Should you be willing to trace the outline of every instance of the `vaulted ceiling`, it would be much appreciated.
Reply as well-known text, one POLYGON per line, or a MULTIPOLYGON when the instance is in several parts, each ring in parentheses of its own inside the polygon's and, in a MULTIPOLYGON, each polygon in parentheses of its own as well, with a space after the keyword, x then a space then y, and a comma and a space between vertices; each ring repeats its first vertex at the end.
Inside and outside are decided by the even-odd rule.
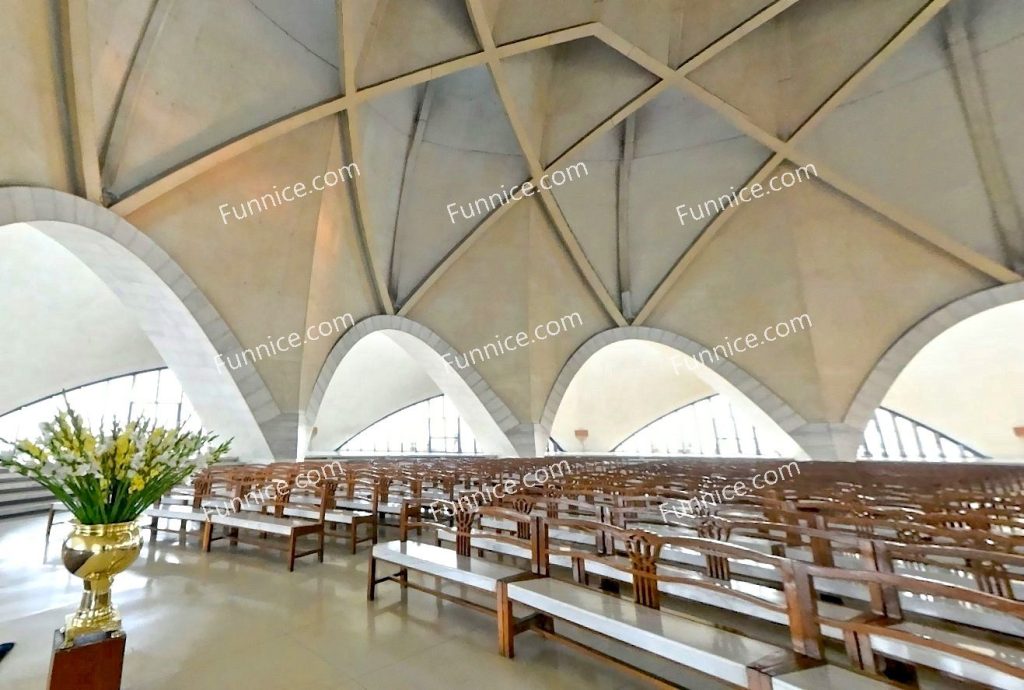
MULTIPOLYGON (((1024 244, 1019 208, 1024 186, 1023 6, 1013 0, 404 0, 114 0, 48 3, 10 0, 0 34, 0 185, 40 186, 70 192, 109 207, 160 245, 196 283, 246 347, 342 315, 398 314, 423 324, 459 351, 577 312, 584 327, 479 365, 480 374, 521 423, 540 424, 554 382, 574 351, 602 330, 629 325, 654 327, 709 346, 808 312, 815 326, 808 333, 735 356, 736 363, 810 423, 839 423, 874 364, 897 339, 932 311, 974 292, 1022 279, 1024 244), (776 194, 683 224, 676 211, 811 164, 817 176, 776 194), (360 172, 352 180, 240 220, 220 211, 355 162, 360 172), (447 210, 582 161, 587 175, 468 219, 447 210)), ((281 411, 304 411, 333 342, 327 338, 255 364, 281 411)))

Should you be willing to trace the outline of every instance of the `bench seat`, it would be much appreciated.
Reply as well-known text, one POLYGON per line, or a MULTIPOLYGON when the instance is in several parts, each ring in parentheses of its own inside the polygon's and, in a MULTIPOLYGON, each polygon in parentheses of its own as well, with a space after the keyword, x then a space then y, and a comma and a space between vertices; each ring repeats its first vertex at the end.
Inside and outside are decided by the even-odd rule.
POLYGON ((188 506, 180 505, 164 505, 158 507, 147 509, 143 515, 155 519, 170 519, 201 522, 207 521, 207 514, 205 511, 192 508, 188 506))
MULTIPOLYGON (((349 525, 362 520, 372 521, 373 517, 372 512, 353 510, 344 510, 334 509, 325 511, 324 518, 325 522, 349 525)), ((293 505, 285 506, 283 511, 285 516, 301 518, 313 520, 319 520, 320 513, 318 508, 293 505)))
POLYGON ((831 664, 808 669, 801 670, 773 678, 772 690, 827 690, 831 688, 838 690, 875 690, 879 688, 886 688, 899 687, 831 664))
MULTIPOLYGON (((342 498, 335 501, 336 507, 351 510, 360 510, 367 511, 372 510, 372 501, 365 499, 352 499, 342 498)), ((392 515, 400 515, 402 510, 402 504, 393 502, 386 503, 380 502, 377 507, 377 512, 392 515)))
MULTIPOLYGON (((376 544, 377 538, 376 517, 374 513, 366 511, 343 509, 332 509, 324 512, 323 519, 326 524, 337 525, 344 525, 348 527, 348 539, 350 543, 350 551, 353 555, 359 542, 370 541, 376 544), (360 525, 365 525, 369 528, 363 531, 368 532, 363 538, 359 538, 358 531, 360 525)), ((301 504, 284 506, 283 512, 285 516, 315 520, 320 520, 320 509, 312 505, 301 504)), ((332 536, 337 536, 337 533, 332 532, 332 536)))
POLYGON ((497 591, 497 582, 529 576, 529 571, 478 558, 458 555, 454 550, 438 546, 411 541, 395 540, 373 545, 372 558, 389 563, 492 593, 497 591))
MULTIPOLYGON (((749 668, 785 652, 782 648, 707 625, 688 620, 678 615, 649 608, 570 583, 550 578, 544 578, 507 585, 510 602, 521 604, 558 619, 647 651, 684 666, 742 687, 749 686, 749 668)), ((801 671, 778 676, 774 681, 789 680, 789 687, 816 690, 858 688, 870 689, 894 687, 854 672, 834 667, 830 674, 817 674, 805 682, 801 671)))
POLYGON ((209 553, 213 541, 228 538, 233 545, 240 542, 255 546, 280 550, 287 554, 289 563, 289 571, 293 571, 295 560, 303 556, 317 554, 319 562, 323 562, 324 544, 324 522, 292 517, 281 517, 255 512, 224 513, 211 513, 203 526, 202 549, 209 553), (318 541, 317 548, 297 551, 297 538, 307 535, 315 535, 318 541), (261 533, 261 538, 252 540, 243 539, 238 535, 239 530, 255 531, 261 533), (288 541, 283 545, 271 540, 264 538, 267 533, 285 537, 288 541), (228 535, 213 537, 213 527, 216 525, 228 528, 228 535))
POLYGON ((226 515, 211 513, 209 519, 212 524, 271 533, 281 535, 289 535, 295 531, 312 526, 311 522, 306 519, 287 517, 278 517, 261 513, 251 512, 243 512, 226 515))
MULTIPOLYGON (((873 650, 883 655, 941 670, 955 676, 1005 690, 1024 690, 1024 679, 1011 676, 996 669, 917 644, 880 636, 871 636, 871 646, 873 650)), ((890 629, 909 633, 915 636, 922 636, 996 659, 1024 670, 1024 648, 1015 649, 986 640, 982 642, 965 635, 912 622, 903 622, 891 625, 890 629)))

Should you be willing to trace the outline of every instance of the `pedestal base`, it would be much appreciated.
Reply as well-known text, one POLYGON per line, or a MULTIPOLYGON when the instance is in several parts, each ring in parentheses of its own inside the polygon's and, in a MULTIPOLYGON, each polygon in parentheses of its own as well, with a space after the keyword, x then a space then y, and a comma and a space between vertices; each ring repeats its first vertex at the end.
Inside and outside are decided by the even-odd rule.
POLYGON ((86 635, 76 639, 70 648, 61 649, 64 639, 63 630, 55 630, 53 650, 49 675, 48 690, 120 690, 126 638, 123 634, 100 633, 93 635, 86 635))

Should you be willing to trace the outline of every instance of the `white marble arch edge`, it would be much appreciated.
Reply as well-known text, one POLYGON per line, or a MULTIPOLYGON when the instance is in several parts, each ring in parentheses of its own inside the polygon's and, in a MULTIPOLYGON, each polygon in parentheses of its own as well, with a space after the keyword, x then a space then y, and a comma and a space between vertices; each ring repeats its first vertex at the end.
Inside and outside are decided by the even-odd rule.
POLYGON ((959 298, 933 311, 908 329, 883 353, 861 385, 853 399, 844 418, 844 423, 863 432, 872 416, 897 378, 918 353, 935 338, 966 319, 993 308, 1014 302, 1024 300, 1024 282, 1015 282, 981 290, 959 298))
MULTIPOLYGON (((677 333, 663 329, 644 326, 625 326, 608 329, 594 335, 581 345, 563 366, 548 395, 541 421, 543 428, 551 429, 557 412, 570 384, 586 362, 600 350, 609 345, 626 340, 641 340, 665 345, 692 357, 696 357, 702 351, 710 348, 677 333)), ((809 427, 808 422, 787 403, 764 384, 728 359, 720 359, 707 368, 701 362, 698 366, 712 371, 723 379, 773 422, 798 446, 803 446, 794 436, 794 431, 798 434, 802 427, 809 427)))
MULTIPOLYGON (((112 258, 111 263, 128 260, 137 271, 144 266, 150 270, 146 279, 164 285, 170 292, 159 290, 150 296, 167 297, 161 307, 176 316, 176 323, 187 331, 168 335, 179 339, 184 348, 170 346, 157 337, 154 346, 168 365, 178 374, 189 397, 198 401, 197 412, 205 395, 196 392, 208 389, 221 405, 231 406, 227 411, 234 420, 233 431, 242 433, 243 456, 270 457, 271 451, 266 438, 266 424, 282 413, 256 367, 244 367, 236 371, 216 367, 215 354, 241 351, 241 344, 228 325, 188 274, 154 241, 127 221, 111 211, 81 197, 44 187, 9 186, 0 188, 0 228, 21 222, 48 235, 77 255, 76 249, 67 245, 71 232, 55 232, 55 223, 71 230, 78 228, 95 233, 94 241, 100 237, 126 250, 120 258, 112 258)), ((87 263, 129 309, 136 312, 124 299, 141 286, 128 281, 119 285, 114 270, 102 276, 95 266, 87 263)), ((146 334, 153 340, 154 333, 151 328, 146 334)))
POLYGON ((475 425, 467 418, 479 440, 489 440, 490 451, 502 455, 533 455, 526 446, 519 443, 519 438, 533 433, 519 419, 491 387, 472 364, 463 369, 449 365, 442 359, 445 354, 458 354, 457 350, 430 329, 417 321, 397 315, 373 315, 363 319, 343 334, 332 348, 319 372, 304 414, 311 427, 315 423, 325 394, 342 360, 357 343, 371 333, 384 332, 415 359, 415 354, 408 345, 417 340, 438 356, 431 362, 419 362, 442 391, 459 399, 452 400, 463 417, 468 414, 478 420, 475 425), (466 411, 467 407, 477 408, 487 419, 466 411))

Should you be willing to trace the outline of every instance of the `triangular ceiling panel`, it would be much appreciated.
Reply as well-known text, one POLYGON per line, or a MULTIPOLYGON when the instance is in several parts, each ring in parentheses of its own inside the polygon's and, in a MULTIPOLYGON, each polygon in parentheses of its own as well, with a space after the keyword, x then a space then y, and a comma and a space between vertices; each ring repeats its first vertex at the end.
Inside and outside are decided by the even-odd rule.
POLYGON ((1024 110, 1024 91, 1021 87, 1022 68, 1024 64, 1024 34, 1020 31, 1024 23, 1024 3, 1003 0, 998 2, 971 3, 967 6, 975 12, 970 21, 971 36, 976 45, 975 56, 987 96, 987 101, 997 139, 1018 200, 1024 200, 1024 129, 1020 125, 1020 115, 1024 110))
POLYGON ((767 327, 807 314, 811 324, 776 342, 760 339, 758 345, 734 356, 734 361, 788 401, 805 419, 840 419, 863 379, 863 375, 894 340, 923 317, 957 297, 992 286, 992 280, 823 183, 811 180, 744 205, 693 261, 652 315, 649 323, 678 331, 710 346, 752 333, 759 338, 767 327))
POLYGON ((132 67, 143 71, 136 76, 136 85, 122 99, 105 162, 105 186, 117 196, 232 138, 341 93, 335 52, 323 57, 313 50, 323 50, 324 31, 313 26, 337 24, 332 6, 317 2, 300 16, 313 47, 308 46, 290 32, 300 30, 293 24, 288 31, 277 22, 280 6, 263 2, 275 10, 270 14, 255 3, 172 3, 166 12, 152 14, 160 26, 151 25, 148 30, 157 32, 146 59, 132 67))
POLYGON ((713 58, 690 75, 691 79, 736 108, 765 130, 787 138, 833 93, 877 52, 927 4, 926 0, 858 0, 854 2, 799 2, 713 58))
POLYGON ((87 3, 90 36, 96 37, 90 42, 90 63, 97 150, 102 150, 116 112, 119 96, 127 78, 134 54, 144 30, 152 8, 152 2, 127 2, 123 3, 87 3))
POLYGON ((368 196, 364 201, 369 222, 366 229, 377 260, 383 270, 390 270, 398 210, 404 185, 404 178, 419 110, 422 106, 427 84, 390 93, 358 107, 359 136, 362 142, 362 159, 358 163, 364 175, 364 188, 368 196))
POLYGON ((800 145, 812 156, 875 195, 923 219, 964 244, 998 261, 1003 259, 985 185, 982 180, 947 53, 941 21, 930 23, 856 90, 847 101, 818 125, 800 145))
POLYGON ((774 0, 675 0, 669 3, 673 10, 668 25, 671 31, 668 62, 673 68, 677 68, 690 58, 771 4, 774 0))
POLYGON ((571 179, 562 186, 553 187, 552 192, 567 222, 602 282, 615 301, 620 303, 617 229, 618 195, 622 148, 623 126, 619 125, 590 144, 581 156, 575 158, 570 167, 571 179))
POLYGON ((464 0, 427 0, 382 2, 378 3, 374 18, 360 47, 356 73, 357 84, 361 88, 465 55, 474 53, 480 50, 464 0))
POLYGON ((510 85, 513 103, 526 125, 533 146, 539 148, 542 164, 547 165, 631 100, 657 82, 656 77, 596 39, 588 38, 547 48, 525 55, 509 58, 502 63, 510 85))
POLYGON ((529 172, 486 66, 452 74, 432 82, 426 87, 430 92, 429 111, 422 125, 421 140, 415 150, 410 146, 400 168, 393 162, 381 176, 366 174, 366 187, 376 189, 370 194, 393 195, 395 189, 400 189, 401 198, 388 202, 399 209, 397 220, 392 226, 397 232, 392 280, 401 304, 450 251, 494 210, 501 207, 506 191, 529 178, 529 172))
MULTIPOLYGON (((336 323, 336 318, 351 314, 354 322, 376 313, 378 308, 377 299, 359 236, 352 186, 350 181, 322 194, 310 272, 306 319, 307 328, 325 322, 336 323)), ((302 377, 299 403, 305 407, 324 361, 341 333, 332 336, 306 342, 303 347, 302 377)), ((335 170, 348 163, 348 157, 341 145, 341 122, 336 120, 334 135, 331 141, 326 169, 335 170)))
POLYGON ((636 113, 636 149, 630 178, 628 226, 631 286, 634 307, 638 308, 646 301, 661 280, 712 219, 716 211, 704 204, 740 189, 772 155, 765 147, 740 133, 716 113, 694 99, 672 88, 636 113), (686 205, 683 223, 675 208, 680 205, 686 205))
POLYGON ((496 18, 493 22, 493 33, 495 42, 499 45, 585 23, 595 20, 595 5, 600 4, 598 0, 560 0, 556 3, 549 0, 497 0, 497 13, 488 15, 496 18))
POLYGON ((537 326, 577 313, 573 327, 543 341, 538 341, 480 363, 477 369, 520 420, 539 417, 549 389, 566 358, 591 335, 612 325, 603 309, 573 265, 572 261, 539 201, 530 197, 514 205, 432 285, 408 316, 428 326, 461 352, 524 331, 532 337, 537 326))

